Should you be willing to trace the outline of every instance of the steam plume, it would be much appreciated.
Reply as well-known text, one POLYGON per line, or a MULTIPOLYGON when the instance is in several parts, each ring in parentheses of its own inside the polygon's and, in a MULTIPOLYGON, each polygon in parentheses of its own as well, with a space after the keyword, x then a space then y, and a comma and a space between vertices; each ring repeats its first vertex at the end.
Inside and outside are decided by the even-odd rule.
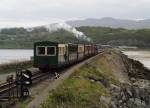
POLYGON ((88 42, 92 42, 91 38, 88 37, 83 33, 79 31, 75 28, 65 23, 56 23, 48 25, 45 27, 51 32, 56 31, 60 29, 64 29, 65 30, 73 33, 76 37, 76 38, 88 41, 88 42))

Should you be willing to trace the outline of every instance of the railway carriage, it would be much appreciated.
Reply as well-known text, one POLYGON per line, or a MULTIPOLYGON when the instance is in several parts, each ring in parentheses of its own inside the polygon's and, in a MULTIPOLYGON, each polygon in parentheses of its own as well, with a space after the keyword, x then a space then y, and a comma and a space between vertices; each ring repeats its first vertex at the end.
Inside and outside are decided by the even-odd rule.
POLYGON ((92 44, 91 50, 93 51, 91 51, 93 56, 94 55, 96 54, 96 49, 97 49, 96 45, 92 44))
POLYGON ((82 60, 95 54, 96 52, 96 47, 94 45, 90 44, 87 45, 83 44, 61 44, 56 42, 44 41, 42 42, 38 42, 34 43, 34 67, 38 67, 39 69, 43 71, 47 71, 51 69, 54 69, 70 65, 82 60))
POLYGON ((87 44, 83 47, 85 47, 85 57, 89 57, 92 56, 92 45, 91 44, 87 44))
POLYGON ((78 45, 76 44, 68 44, 68 54, 69 64, 73 64, 73 63, 77 62, 78 58, 78 45))
POLYGON ((87 58, 89 54, 89 45, 84 45, 84 57, 87 58))
POLYGON ((68 44, 58 44, 58 65, 60 65, 56 67, 59 67, 65 65, 67 65, 69 63, 68 54, 68 44))
POLYGON ((94 55, 98 54, 98 46, 96 45, 94 45, 94 55))
POLYGON ((92 45, 90 45, 92 44, 88 45, 89 53, 88 51, 88 56, 91 56, 92 54, 92 45))
POLYGON ((84 44, 78 44, 78 61, 80 61, 84 59, 84 52, 85 48, 84 50, 84 44))
POLYGON ((58 43, 46 41, 44 42, 38 42, 34 43, 34 67, 37 67, 41 70, 48 70, 50 68, 56 68, 58 65, 58 54, 59 56, 58 51, 58 43))
POLYGON ((50 69, 54 69, 69 65, 69 64, 73 64, 73 63, 77 62, 78 54, 78 45, 74 44, 61 44, 54 42, 46 41, 42 41, 44 42, 36 42, 34 45, 34 67, 37 67, 41 70, 45 71, 50 69))

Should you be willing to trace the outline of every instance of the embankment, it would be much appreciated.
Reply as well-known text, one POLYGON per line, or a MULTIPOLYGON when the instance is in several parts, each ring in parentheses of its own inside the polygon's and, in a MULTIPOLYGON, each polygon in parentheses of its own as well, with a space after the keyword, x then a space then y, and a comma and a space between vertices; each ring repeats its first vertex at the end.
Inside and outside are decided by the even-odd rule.
POLYGON ((32 61, 22 61, 18 62, 15 62, 11 63, 3 64, 0 65, 0 74, 5 74, 15 72, 17 68, 27 68, 32 67, 32 61))
POLYGON ((78 69, 75 70, 73 74, 60 85, 60 86, 53 90, 49 92, 49 96, 47 98, 39 107, 40 108, 150 108, 150 75, 150 71, 141 64, 140 62, 130 59, 120 51, 115 49, 106 49, 106 50, 94 59, 88 63, 78 69))

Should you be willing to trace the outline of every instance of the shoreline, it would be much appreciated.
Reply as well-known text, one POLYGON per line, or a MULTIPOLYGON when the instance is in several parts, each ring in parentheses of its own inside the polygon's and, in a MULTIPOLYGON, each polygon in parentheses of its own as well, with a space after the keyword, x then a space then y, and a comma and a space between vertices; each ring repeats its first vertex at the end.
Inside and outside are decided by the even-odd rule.
POLYGON ((0 50, 6 50, 4 49, 9 50, 14 50, 12 49, 16 50, 14 49, 19 50, 33 50, 33 48, 0 48, 0 50))
POLYGON ((7 74, 11 73, 16 72, 17 68, 28 68, 33 66, 32 60, 27 60, 29 61, 23 61, 10 63, 4 64, 0 64, 0 75, 3 74, 7 74))
POLYGON ((124 50, 126 51, 121 51, 130 58, 138 61, 142 63, 146 68, 150 69, 150 57, 149 53, 150 55, 150 50, 124 50))

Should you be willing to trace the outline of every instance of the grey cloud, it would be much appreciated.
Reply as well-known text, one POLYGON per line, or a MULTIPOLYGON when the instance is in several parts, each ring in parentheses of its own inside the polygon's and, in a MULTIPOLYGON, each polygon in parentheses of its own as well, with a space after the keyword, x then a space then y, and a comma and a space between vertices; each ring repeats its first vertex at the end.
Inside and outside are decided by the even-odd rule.
POLYGON ((12 24, 14 26, 23 24, 22 25, 24 26, 23 22, 30 23, 27 25, 35 25, 49 23, 56 21, 61 21, 66 19, 79 18, 97 18, 110 16, 111 17, 122 18, 127 19, 125 18, 132 19, 136 18, 134 19, 149 18, 150 16, 149 12, 150 8, 150 0, 1 0, 0 3, 0 26, 7 26, 12 24))

